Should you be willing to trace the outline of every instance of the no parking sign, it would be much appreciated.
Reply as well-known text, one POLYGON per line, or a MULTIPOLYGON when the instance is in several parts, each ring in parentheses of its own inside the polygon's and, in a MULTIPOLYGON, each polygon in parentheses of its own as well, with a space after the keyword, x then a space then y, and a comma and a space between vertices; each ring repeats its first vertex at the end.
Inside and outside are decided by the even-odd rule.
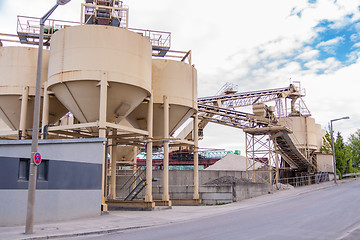
POLYGON ((36 152, 34 155, 34 161, 35 165, 40 165, 42 160, 41 155, 39 152, 36 152))

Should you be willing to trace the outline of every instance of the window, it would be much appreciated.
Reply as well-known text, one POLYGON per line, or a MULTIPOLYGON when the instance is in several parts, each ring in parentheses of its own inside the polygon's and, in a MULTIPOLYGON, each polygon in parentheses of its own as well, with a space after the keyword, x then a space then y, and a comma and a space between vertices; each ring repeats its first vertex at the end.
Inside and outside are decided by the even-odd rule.
POLYGON ((19 165, 18 178, 19 180, 28 181, 29 179, 29 169, 30 163, 29 159, 25 159, 21 158, 19 160, 19 165))
MULTIPOLYGON (((18 180, 27 181, 29 180, 30 163, 30 159, 20 158, 19 160, 18 179, 18 180)), ((41 164, 39 166, 38 164, 37 173, 37 180, 44 181, 48 181, 48 170, 49 160, 42 160, 41 164)))
POLYGON ((37 180, 46 181, 48 180, 48 167, 49 161, 47 160, 42 160, 41 164, 39 166, 38 164, 37 173, 37 180))

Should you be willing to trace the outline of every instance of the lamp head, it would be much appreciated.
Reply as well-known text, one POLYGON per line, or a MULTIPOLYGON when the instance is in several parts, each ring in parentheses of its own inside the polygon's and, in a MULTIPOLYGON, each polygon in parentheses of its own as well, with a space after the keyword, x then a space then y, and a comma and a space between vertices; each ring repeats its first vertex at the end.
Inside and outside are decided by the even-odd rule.
POLYGON ((350 119, 350 117, 348 116, 344 117, 341 119, 350 119))
POLYGON ((64 5, 71 1, 72 0, 57 0, 57 4, 62 5, 64 5))

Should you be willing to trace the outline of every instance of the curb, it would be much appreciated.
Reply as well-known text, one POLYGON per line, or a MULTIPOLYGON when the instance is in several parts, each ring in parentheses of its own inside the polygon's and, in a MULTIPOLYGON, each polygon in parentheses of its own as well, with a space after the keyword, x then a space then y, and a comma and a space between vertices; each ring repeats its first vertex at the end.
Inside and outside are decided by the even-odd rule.
POLYGON ((36 240, 51 239, 62 238, 75 237, 93 235, 99 235, 103 234, 116 233, 128 230, 144 228, 155 226, 157 225, 147 225, 145 226, 141 226, 122 228, 116 228, 105 230, 101 230, 88 232, 74 233, 65 234, 53 235, 42 236, 36 237, 23 238, 22 240, 36 240))

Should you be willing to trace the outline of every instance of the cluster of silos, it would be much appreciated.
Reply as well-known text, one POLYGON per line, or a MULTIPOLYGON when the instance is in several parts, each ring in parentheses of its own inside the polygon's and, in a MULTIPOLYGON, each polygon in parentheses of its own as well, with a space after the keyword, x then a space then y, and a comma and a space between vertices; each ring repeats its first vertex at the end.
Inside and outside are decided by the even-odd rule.
MULTIPOLYGON (((126 29, 109 26, 95 25, 80 25, 59 30, 52 37, 49 61, 48 82, 48 90, 54 93, 64 106, 82 123, 101 121, 102 118, 111 123, 121 124, 126 123, 137 129, 149 131, 149 122, 153 123, 152 130, 148 137, 160 139, 157 143, 163 143, 164 151, 168 151, 169 138, 181 125, 196 112, 197 105, 196 72, 194 67, 184 62, 164 59, 152 59, 152 48, 149 38, 126 29), (149 106, 151 102, 153 114, 149 115, 149 106), (149 116, 153 116, 150 121, 149 116)), ((118 146, 113 152, 114 160, 130 162, 134 156, 133 152, 136 148, 118 146)))
POLYGON ((163 97, 167 95, 170 107, 170 115, 169 130, 170 135, 195 112, 197 96, 196 89, 196 71, 191 65, 178 61, 162 59, 152 59, 152 48, 149 39, 129 30, 109 26, 91 25, 82 25, 63 29, 54 34, 51 41, 51 49, 50 53, 48 87, 76 118, 81 122, 93 122, 99 119, 99 110, 100 100, 99 82, 105 80, 108 85, 106 117, 106 121, 118 123, 125 118, 136 128, 147 130, 147 107, 143 100, 152 95, 154 104, 154 137, 163 137, 163 97))
POLYGON ((292 134, 290 135, 292 138, 295 146, 305 154, 306 151, 311 152, 319 152, 322 145, 322 139, 325 134, 325 130, 321 129, 321 125, 316 123, 314 118, 306 116, 291 116, 279 119, 280 124, 288 127, 292 130, 292 134))
MULTIPOLYGON (((11 129, 15 131, 19 130, 22 132, 22 136, 25 137, 25 129, 32 129, 35 89, 36 81, 38 49, 30 47, 8 46, 10 47, 0 47, 0 119, 11 129)), ((50 98, 50 104, 51 110, 49 114, 49 121, 52 123, 56 121, 67 112, 66 108, 52 95, 50 98)), ((47 80, 49 54, 49 50, 44 50, 43 55, 43 62, 41 72, 43 85, 47 80)))
MULTIPOLYGON (((98 134, 93 132, 93 136, 105 137, 109 134, 108 123, 121 125, 130 124, 132 128, 143 130, 149 134, 145 136, 148 142, 155 142, 168 152, 170 137, 185 121, 196 113, 197 105, 197 86, 196 71, 194 67, 184 62, 166 59, 153 59, 150 38, 124 28, 102 25, 79 25, 61 29, 52 35, 50 49, 43 49, 42 80, 42 94, 44 101, 44 117, 46 124, 56 122, 68 112, 72 113, 78 123, 98 123, 98 134)), ((38 48, 26 47, 0 47, 0 118, 13 130, 24 130, 32 128, 33 110, 36 80, 38 48)), ((114 156, 121 160, 131 160, 138 149, 132 147, 125 146, 116 148, 114 156)), ((91 131, 97 130, 92 126, 91 131)))

